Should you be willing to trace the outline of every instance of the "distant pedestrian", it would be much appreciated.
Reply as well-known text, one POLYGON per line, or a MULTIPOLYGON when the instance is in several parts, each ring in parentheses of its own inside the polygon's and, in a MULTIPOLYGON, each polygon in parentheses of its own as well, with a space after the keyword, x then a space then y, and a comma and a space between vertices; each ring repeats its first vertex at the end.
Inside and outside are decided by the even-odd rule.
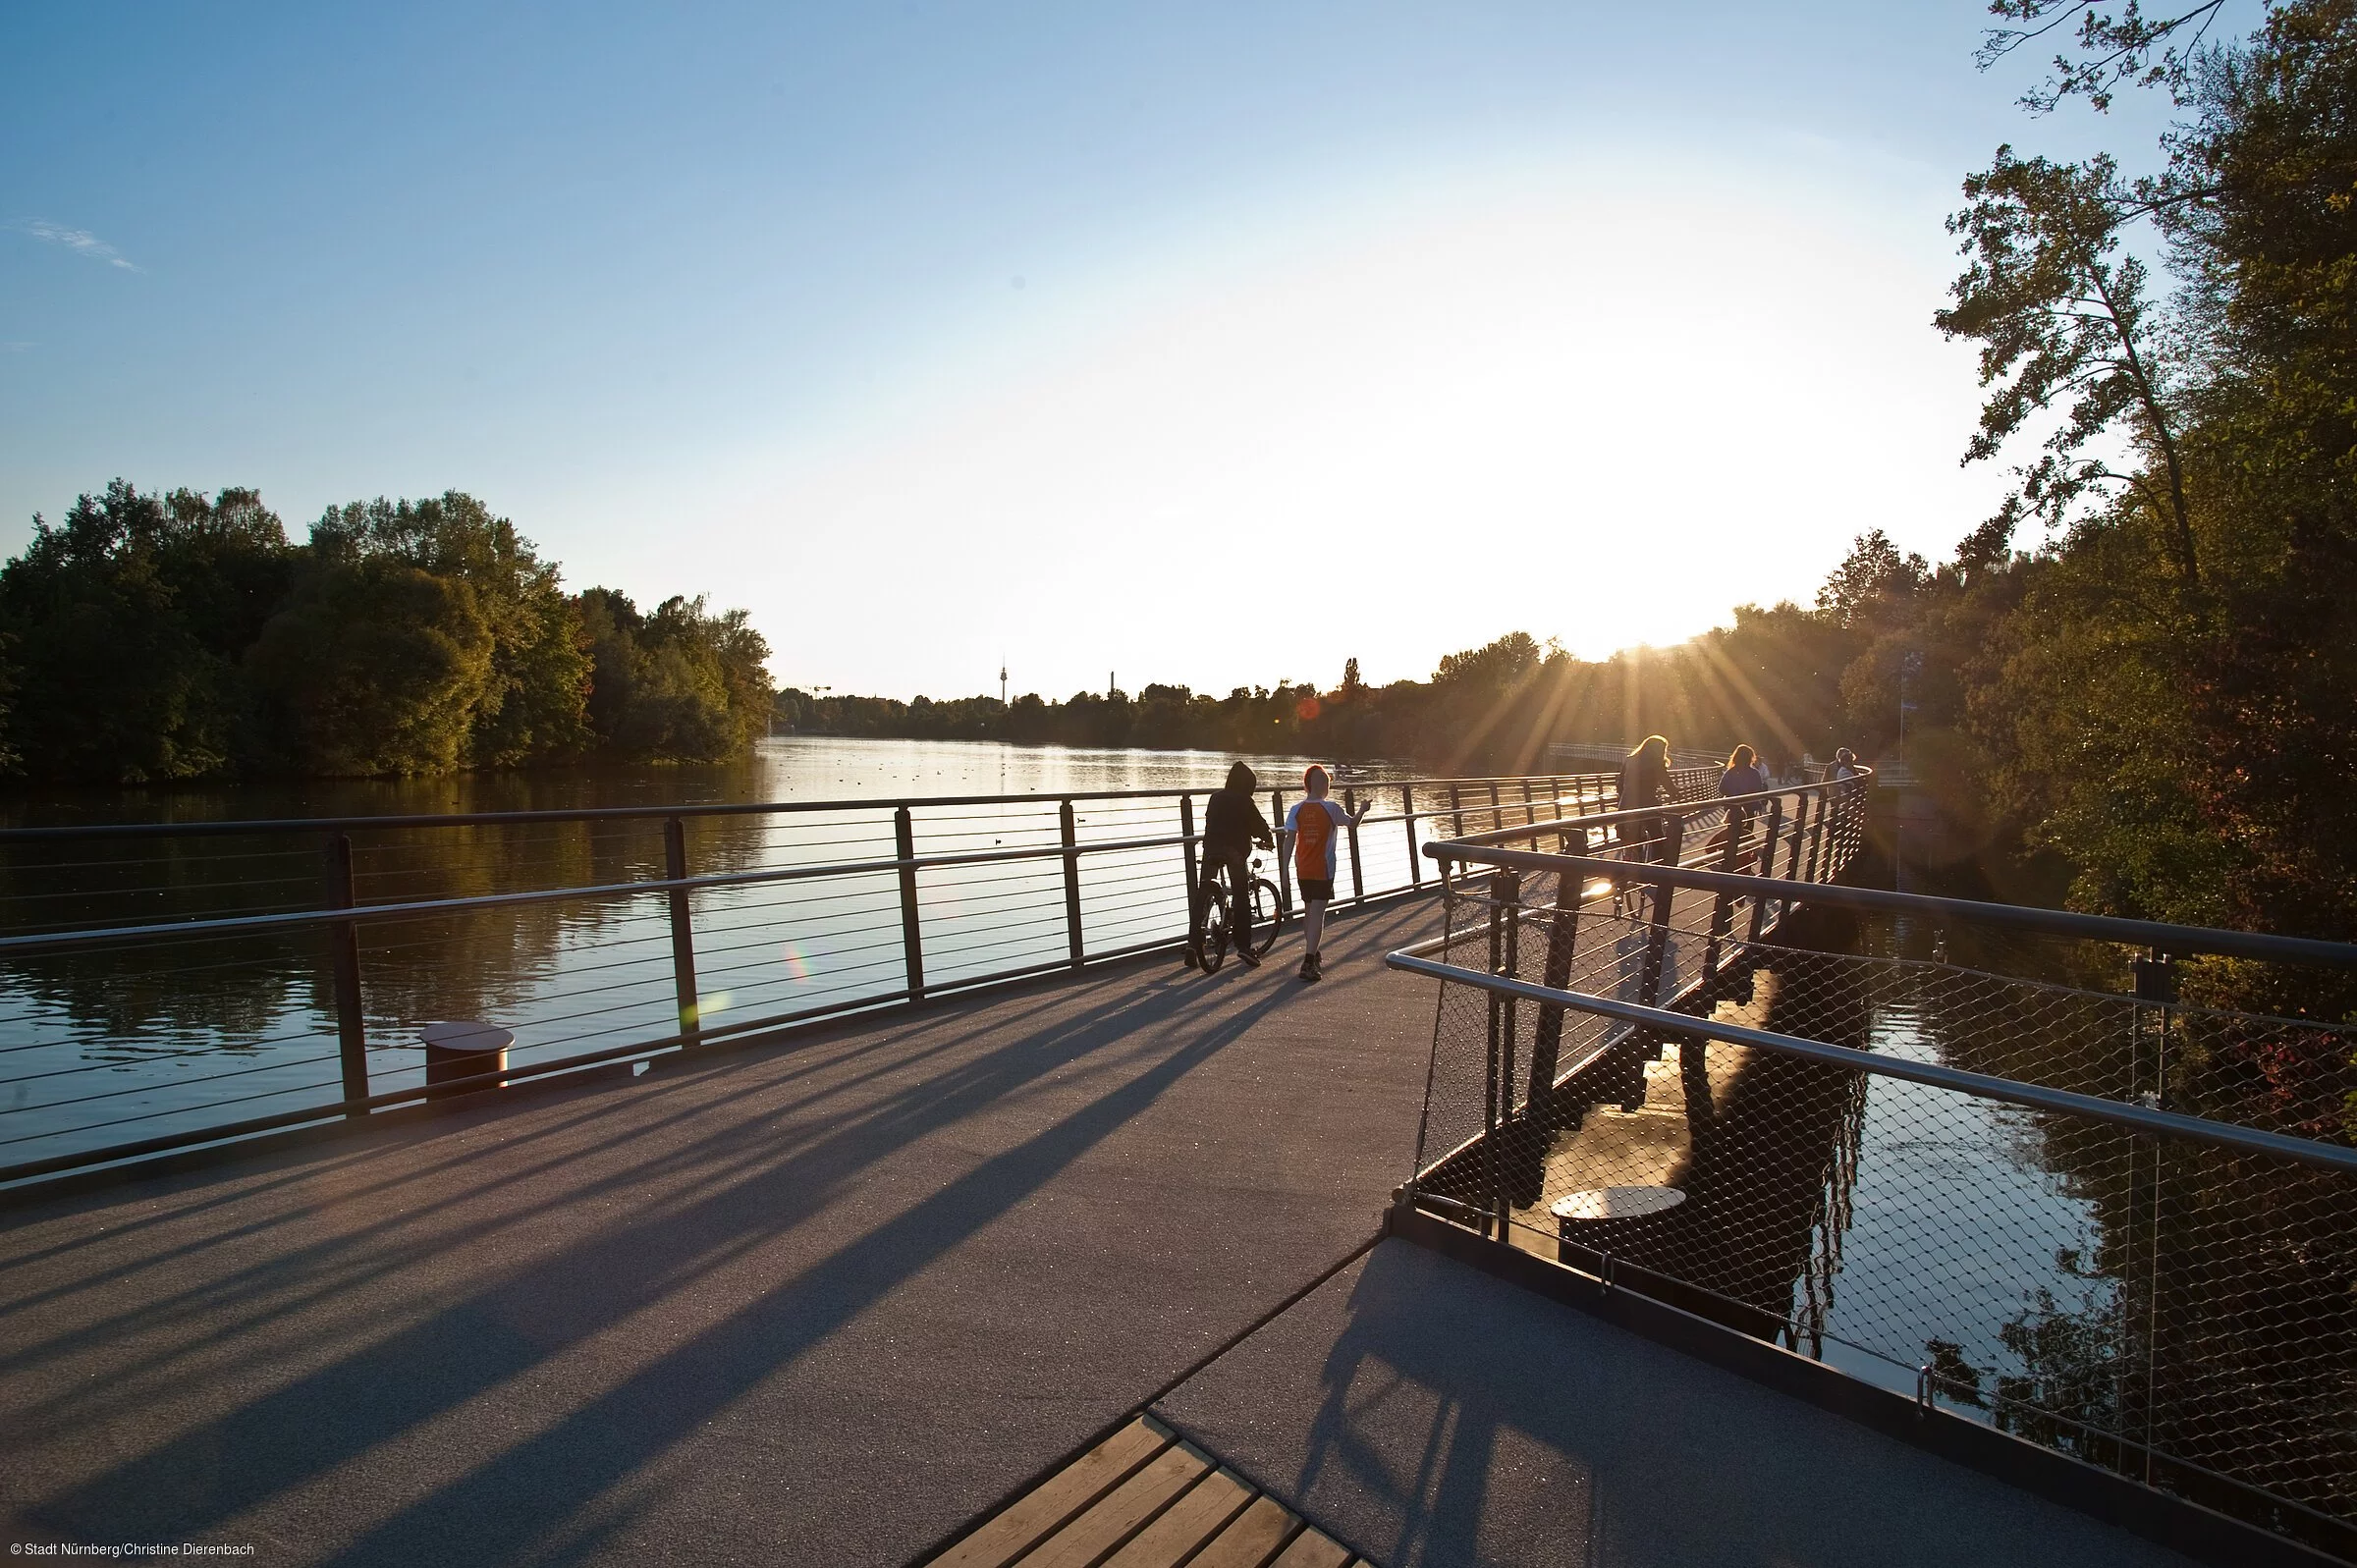
MULTIPOLYGON (((1764 793, 1771 784, 1754 748, 1747 744, 1739 744, 1733 749, 1720 783, 1719 793, 1724 799, 1764 793)), ((1727 823, 1713 846, 1720 853, 1727 850, 1729 839, 1736 841, 1736 854, 1743 855, 1740 840, 1758 807, 1754 804, 1730 804, 1727 809, 1727 823)))
POLYGON ((1854 752, 1848 748, 1843 747, 1836 750, 1829 777, 1836 781, 1857 777, 1859 773, 1858 760, 1854 752))
POLYGON ((1288 814, 1285 829, 1290 840, 1296 878, 1304 903, 1305 953, 1298 976, 1307 983, 1322 980, 1321 936, 1327 904, 1333 898, 1337 868, 1337 851, 1343 830, 1353 827, 1365 816, 1371 801, 1352 812, 1329 798, 1332 784, 1325 768, 1313 764, 1304 775, 1305 799, 1295 804, 1288 814))
POLYGON ((1719 793, 1723 798, 1762 792, 1770 786, 1766 772, 1761 766, 1754 748, 1747 744, 1740 744, 1733 749, 1720 784, 1719 793))
POLYGON ((1213 791, 1208 799, 1203 826, 1201 874, 1191 901, 1189 937, 1184 961, 1189 968, 1203 967, 1202 939, 1205 919, 1212 900, 1219 895, 1218 875, 1224 869, 1228 874, 1231 930, 1238 958, 1249 968, 1260 965, 1250 944, 1249 851, 1253 844, 1274 848, 1273 832, 1255 802, 1256 774, 1240 760, 1232 766, 1223 788, 1213 791))
MULTIPOLYGON (((1642 810, 1670 803, 1675 797, 1667 739, 1656 733, 1645 738, 1624 760, 1618 776, 1618 809, 1625 812, 1642 810)), ((1622 824, 1619 831, 1621 844, 1635 848, 1634 858, 1651 861, 1662 857, 1672 826, 1672 818, 1665 815, 1636 818, 1622 824)))

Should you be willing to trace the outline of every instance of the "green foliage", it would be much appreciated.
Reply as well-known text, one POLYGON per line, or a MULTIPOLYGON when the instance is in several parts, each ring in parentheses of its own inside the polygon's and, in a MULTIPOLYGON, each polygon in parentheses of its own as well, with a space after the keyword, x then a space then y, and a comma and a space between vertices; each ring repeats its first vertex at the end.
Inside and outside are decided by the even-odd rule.
POLYGON ((288 608, 269 622, 247 663, 270 703, 285 755, 301 773, 325 776, 415 775, 449 771, 461 765, 493 688, 494 637, 471 585, 463 578, 440 576, 382 555, 319 567, 307 573, 288 608))
POLYGON ((591 663, 576 614, 562 592, 556 567, 538 560, 530 542, 469 496, 452 492, 423 502, 379 500, 329 509, 311 532, 313 565, 322 571, 348 570, 377 560, 396 563, 467 587, 490 645, 488 675, 469 700, 461 758, 469 766, 512 766, 577 754, 588 739, 586 705, 591 663))
POLYGON ((12 700, 6 760, 42 778, 136 784, 224 772, 242 743, 252 696, 239 661, 288 585, 295 563, 281 524, 251 491, 224 490, 212 502, 186 490, 144 496, 118 479, 98 498, 83 494, 55 527, 36 515, 32 543, 0 571, 0 635, 5 635, 5 690, 12 700))
POLYGON ((766 670, 767 646, 741 610, 709 616, 703 597, 666 599, 650 616, 642 616, 628 597, 610 589, 590 588, 579 597, 578 612, 594 665, 588 714, 600 744, 620 754, 660 761, 715 760, 737 754, 767 730, 773 701, 766 670))
POLYGON ((702 600, 670 599, 643 622, 619 594, 565 595, 557 572, 511 524, 466 494, 331 507, 298 548, 253 492, 146 494, 118 479, 100 497, 82 496, 58 526, 36 516, 33 542, 0 570, 0 766, 42 780, 137 784, 236 775, 409 775, 555 762, 586 755, 594 745, 656 758, 719 758, 740 751, 766 727, 770 706, 765 644, 740 611, 709 615, 702 600), (604 638, 595 673, 608 689, 592 693, 593 643, 604 638))

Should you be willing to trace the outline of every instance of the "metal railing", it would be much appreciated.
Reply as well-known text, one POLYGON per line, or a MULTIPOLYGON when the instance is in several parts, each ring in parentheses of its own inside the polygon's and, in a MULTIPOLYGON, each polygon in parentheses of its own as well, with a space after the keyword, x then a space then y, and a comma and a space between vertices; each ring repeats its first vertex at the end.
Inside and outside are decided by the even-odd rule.
MULTIPOLYGON (((1196 874, 1200 791, 1169 789, 9 829, 0 841, 0 1183, 411 1103, 428 1097, 417 1029, 436 1018, 484 1019, 516 1033, 505 1067, 466 1081, 494 1084, 623 1063, 893 1002, 905 1002, 1178 946, 1196 874)), ((1383 805, 1346 833, 1343 904, 1429 888, 1420 839, 1592 812, 1616 787, 1611 775, 1352 782, 1340 794, 1383 805)), ((1716 775, 1697 769, 1675 777, 1683 796, 1715 789, 1716 775)), ((1272 788, 1263 799, 1277 825, 1293 792, 1272 788)), ((1292 899, 1289 860, 1276 856, 1286 903, 1292 899)))
POLYGON ((1512 848, 1491 835, 1427 846, 1446 874, 1450 908, 1443 938, 1391 955, 1392 967, 1441 982, 1427 1095, 1403 1203, 1470 1231, 1790 1349, 1935 1409, 1982 1422, 2345 1556, 2357 1547, 2357 1152, 2347 1145, 2357 1029, 2186 1004, 2179 994, 2215 962, 2357 968, 2357 946, 1840 887, 1811 889, 1800 920, 1783 878, 1512 848))

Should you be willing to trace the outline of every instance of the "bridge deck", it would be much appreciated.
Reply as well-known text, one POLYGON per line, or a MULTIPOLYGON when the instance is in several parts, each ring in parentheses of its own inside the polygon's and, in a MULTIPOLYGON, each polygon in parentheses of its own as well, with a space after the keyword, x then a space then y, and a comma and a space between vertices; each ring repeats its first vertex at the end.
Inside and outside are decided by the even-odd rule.
MULTIPOLYGON (((1380 968, 1380 952, 1437 930, 1438 908, 1419 901, 1342 920, 1322 987, 1291 980, 1292 937, 1265 970, 1195 977, 1168 960, 1123 965, 1071 984, 874 1018, 597 1088, 551 1095, 36 1203, 0 1218, 0 1528, 16 1540, 252 1543, 262 1563, 699 1561, 900 1564, 1002 1501, 1367 1236, 1412 1151, 1433 1017, 1428 987, 1380 968)), ((1283 1458, 1287 1404, 1343 1349, 1369 1279, 1402 1278, 1391 1244, 1174 1396, 1166 1413, 1218 1458, 1380 1562, 1471 1560, 1442 1539, 1466 1487, 1507 1495, 1527 1479, 1509 1443, 1439 1449, 1441 1491, 1401 1490, 1414 1530, 1347 1508, 1323 1478, 1283 1458), (1270 1355, 1272 1405, 1255 1416, 1233 1397, 1233 1370, 1270 1355)), ((1729 1379, 1657 1351, 1636 1378, 1621 1347, 1571 1335, 1553 1355, 1616 1385, 1622 1405, 1587 1405, 1583 1508, 1617 1510, 1632 1540, 1670 1499, 1605 1452, 1625 1410, 1707 1406, 1729 1379)), ((1473 1412, 1548 1388, 1507 1358, 1463 1366, 1512 1386, 1445 1388, 1429 1362, 1410 1368, 1425 1399, 1473 1412)), ((2055 1511, 1990 1487, 1979 1525, 2009 1541, 2008 1505, 2046 1521, 2055 1511)), ((1756 1433, 1827 1418, 1752 1389, 1756 1433)), ((1356 1454, 1348 1402, 1307 1424, 1332 1456, 1356 1454)), ((1384 1354, 1338 1363, 1345 1389, 1378 1405, 1384 1354)), ((1794 1540, 1791 1562, 1856 1561, 1826 1532, 1794 1540)), ((1720 1511, 1736 1548, 1749 1539, 1741 1511, 1720 1511)))

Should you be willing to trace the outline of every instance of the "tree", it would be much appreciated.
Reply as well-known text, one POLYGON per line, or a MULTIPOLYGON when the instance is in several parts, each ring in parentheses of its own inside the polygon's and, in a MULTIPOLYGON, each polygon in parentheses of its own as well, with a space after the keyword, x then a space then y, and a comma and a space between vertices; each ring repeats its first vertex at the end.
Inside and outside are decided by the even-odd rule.
POLYGON ((210 502, 189 490, 143 494, 118 478, 98 497, 82 494, 55 527, 36 514, 32 543, 0 572, 0 636, 6 639, 0 687, 14 694, 7 748, 18 767, 38 778, 136 784, 230 772, 244 748, 253 699, 239 661, 285 590, 295 564, 280 522, 249 490, 227 489, 210 502))
POLYGON ((312 530, 311 549, 316 568, 333 571, 380 558, 467 584, 491 640, 491 670, 468 720, 464 760, 473 766, 511 766, 577 754, 590 738, 586 712, 591 661, 578 615, 562 591, 557 568, 539 560, 530 541, 469 495, 455 491, 424 501, 375 501, 329 508, 312 530))
POLYGON ((2180 447, 2180 417, 2160 356, 2143 261, 2121 249, 2121 225, 2139 205, 2107 155, 2077 165, 2022 158, 2001 145, 1990 168, 1965 180, 1966 206, 1947 221, 1950 233, 1962 236, 1967 268, 1951 287, 1952 304, 1934 316, 1943 334, 1980 343, 1980 380, 1990 392, 1964 461, 1989 460, 2035 418, 2061 403, 2063 415, 2033 461, 2015 468, 2016 487, 1970 545, 1983 558, 2001 549, 2024 514, 2056 527, 2069 520, 2082 497, 2123 487, 2137 496, 2167 533, 2184 586, 2198 590, 2200 579, 2180 447), (2090 451, 2118 427, 2143 464, 2123 469, 2090 451))
POLYGON ((471 585, 463 578, 441 576, 380 555, 307 572, 289 607, 270 621, 247 663, 272 708, 289 761, 304 773, 334 777, 431 774, 452 771, 463 762, 487 694, 493 689, 495 638, 471 585))
POLYGON ((663 762, 719 760, 741 753, 766 728, 775 703, 765 667, 769 648, 741 610, 709 616, 703 598, 673 597, 643 617, 628 597, 611 589, 590 588, 576 602, 593 667, 587 713, 600 741, 620 753, 663 762))

